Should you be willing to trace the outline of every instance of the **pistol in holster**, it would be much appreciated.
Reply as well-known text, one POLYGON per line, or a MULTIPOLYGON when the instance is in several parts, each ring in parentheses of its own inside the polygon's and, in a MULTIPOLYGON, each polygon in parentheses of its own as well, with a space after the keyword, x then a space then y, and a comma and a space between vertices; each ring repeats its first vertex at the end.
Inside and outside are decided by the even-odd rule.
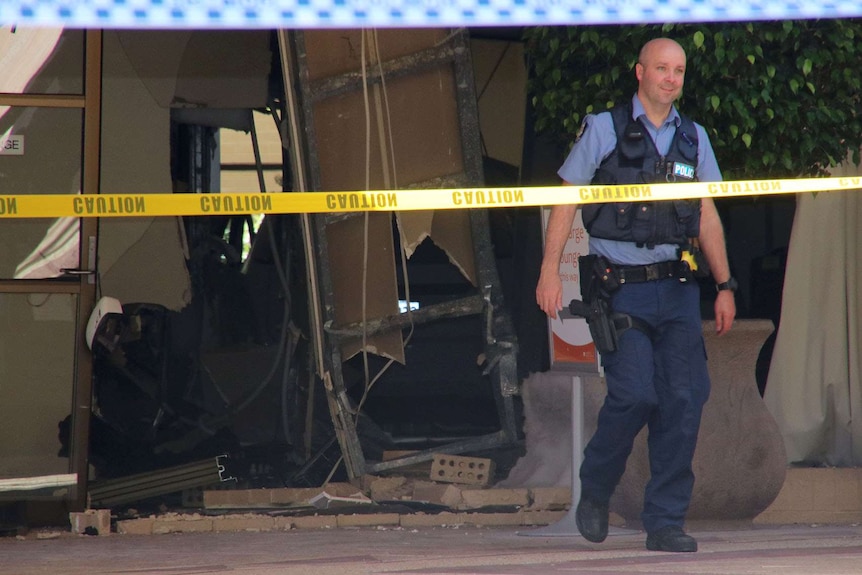
POLYGON ((582 300, 572 300, 569 305, 569 311, 572 315, 586 318, 593 341, 599 353, 606 354, 617 350, 619 338, 623 332, 634 327, 633 318, 626 314, 612 312, 609 298, 620 286, 619 279, 613 267, 603 257, 591 254, 579 257, 580 282, 582 300))

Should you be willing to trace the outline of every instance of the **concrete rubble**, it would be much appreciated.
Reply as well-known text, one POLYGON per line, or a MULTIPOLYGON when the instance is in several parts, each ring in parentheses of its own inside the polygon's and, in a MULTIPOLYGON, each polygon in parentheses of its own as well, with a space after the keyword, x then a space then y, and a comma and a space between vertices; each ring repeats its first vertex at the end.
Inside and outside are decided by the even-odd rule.
POLYGON ((402 476, 374 476, 366 475, 351 483, 333 483, 316 488, 229 489, 203 491, 203 508, 192 512, 171 512, 116 521, 116 532, 127 534, 152 534, 189 532, 266 531, 378 526, 382 527, 463 526, 533 526, 550 524, 562 518, 570 504, 571 495, 569 487, 499 489, 467 484, 444 483, 402 476))

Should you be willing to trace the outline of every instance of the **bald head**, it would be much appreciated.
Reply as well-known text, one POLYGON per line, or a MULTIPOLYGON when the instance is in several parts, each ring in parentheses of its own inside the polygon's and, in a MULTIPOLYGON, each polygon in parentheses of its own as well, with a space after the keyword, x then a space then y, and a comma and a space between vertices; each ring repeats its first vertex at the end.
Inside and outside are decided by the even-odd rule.
POLYGON ((685 52, 680 44, 673 40, 668 38, 656 38, 644 44, 639 54, 638 63, 644 65, 653 59, 665 55, 675 55, 682 58, 684 63, 686 56, 685 52))
POLYGON ((649 119, 654 125, 659 126, 669 114, 675 100, 680 96, 684 81, 686 66, 686 54, 682 47, 676 42, 667 38, 657 38, 646 43, 641 50, 636 68, 636 74, 639 85, 638 90, 638 96, 646 111, 649 119))

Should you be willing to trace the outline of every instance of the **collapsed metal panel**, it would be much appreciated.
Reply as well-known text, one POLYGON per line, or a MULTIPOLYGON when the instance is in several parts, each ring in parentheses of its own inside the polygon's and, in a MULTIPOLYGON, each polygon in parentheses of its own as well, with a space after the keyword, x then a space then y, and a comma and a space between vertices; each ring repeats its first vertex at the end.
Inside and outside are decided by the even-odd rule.
MULTIPOLYGON (((291 45, 296 57, 296 71, 287 82, 298 87, 303 141, 294 143, 305 151, 311 190, 400 189, 414 187, 473 187, 483 185, 478 116, 466 30, 413 29, 407 30, 329 30, 292 32, 291 45)), ((432 450, 387 462, 367 463, 356 430, 356 410, 347 393, 341 363, 358 352, 369 352, 404 362, 402 327, 452 316, 476 315, 482 318, 486 372, 493 382, 501 427, 499 432, 435 448, 433 452, 458 453, 503 445, 516 439, 516 427, 512 399, 518 390, 515 358, 517 345, 512 324, 504 307, 485 210, 398 213, 400 241, 408 252, 428 236, 439 246, 479 293, 459 301, 433 304, 409 315, 398 312, 391 216, 387 213, 361 214, 330 214, 314 216, 313 231, 322 320, 326 330, 323 346, 323 379, 336 432, 349 477, 432 459, 432 450), (370 277, 376 282, 372 295, 355 287, 370 277)))

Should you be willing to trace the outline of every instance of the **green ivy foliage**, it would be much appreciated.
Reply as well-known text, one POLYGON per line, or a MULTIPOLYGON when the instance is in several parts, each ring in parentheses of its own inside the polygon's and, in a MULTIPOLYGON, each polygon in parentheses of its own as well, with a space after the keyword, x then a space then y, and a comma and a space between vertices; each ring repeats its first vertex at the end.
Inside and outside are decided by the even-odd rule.
POLYGON ((826 169, 850 157, 858 164, 862 132, 862 19, 614 26, 538 27, 525 30, 526 50, 530 72, 528 91, 534 108, 536 129, 570 145, 585 113, 596 113, 629 100, 637 87, 634 69, 640 47, 650 39, 664 35, 678 41, 687 52, 686 84, 678 105, 680 111, 706 127, 726 179, 753 179, 824 175, 826 169))

